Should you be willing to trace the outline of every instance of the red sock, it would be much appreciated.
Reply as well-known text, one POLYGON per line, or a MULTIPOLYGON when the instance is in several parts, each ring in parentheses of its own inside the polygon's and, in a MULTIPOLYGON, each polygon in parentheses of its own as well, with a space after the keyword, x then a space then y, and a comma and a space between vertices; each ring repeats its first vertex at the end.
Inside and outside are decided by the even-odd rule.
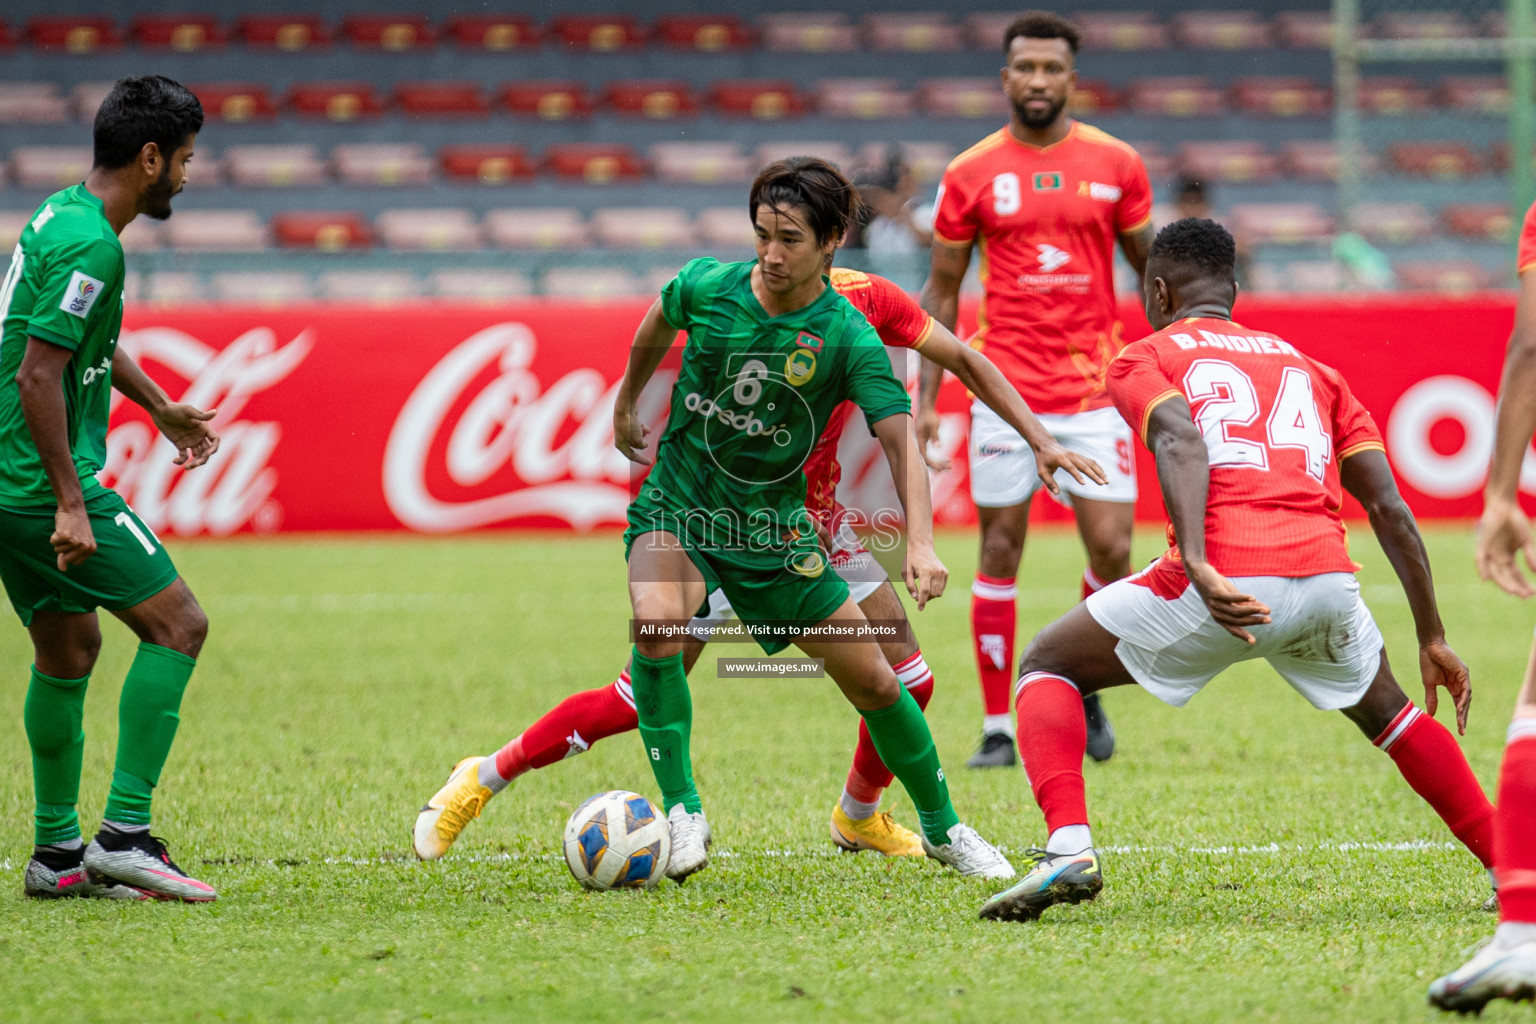
POLYGON ((1517 718, 1511 726, 1500 778, 1494 828, 1495 859, 1501 922, 1536 923, 1536 718, 1517 718))
POLYGON ((1016 701, 1018 745, 1035 798, 1045 815, 1048 833, 1069 825, 1088 825, 1082 764, 1086 749, 1086 728, 1082 698, 1076 687, 1064 677, 1050 673, 1036 672, 1021 677, 1016 701))
MULTIPOLYGON (((845 786, 850 796, 862 803, 877 802, 894 777, 876 751, 866 725, 861 717, 857 743, 852 765, 845 786)), ((921 709, 926 709, 933 693, 934 683, 932 674, 919 651, 893 667, 899 682, 908 689, 921 709)))
POLYGON ((1083 601, 1107 585, 1106 581, 1100 579, 1093 571, 1091 567, 1085 567, 1082 580, 1081 591, 1083 601))
POLYGON ((630 689, 630 678, 627 669, 614 684, 574 694, 562 701, 494 755, 497 773, 509 781, 531 769, 543 768, 564 758, 583 752, 601 738, 638 728, 638 719, 630 689))
POLYGON ((1463 842, 1485 867, 1491 866, 1493 853, 1493 808, 1471 770, 1456 740, 1447 729, 1410 702, 1373 742, 1390 756, 1407 782, 1443 819, 1456 837, 1463 842))
POLYGON ((971 626, 986 715, 1007 715, 1013 668, 1017 588, 1014 578, 998 578, 977 574, 972 587, 971 626))

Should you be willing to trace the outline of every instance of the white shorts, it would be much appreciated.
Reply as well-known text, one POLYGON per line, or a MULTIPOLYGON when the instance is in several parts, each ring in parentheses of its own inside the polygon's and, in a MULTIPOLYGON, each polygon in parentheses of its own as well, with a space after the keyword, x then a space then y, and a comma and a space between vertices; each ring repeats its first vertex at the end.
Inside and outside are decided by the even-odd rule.
MULTIPOLYGON (((887 579, 885 571, 871 553, 867 551, 845 517, 839 517, 833 534, 829 563, 848 586, 850 594, 856 603, 861 603, 873 594, 887 579)), ((694 638, 706 643, 710 641, 716 629, 730 622, 736 616, 723 589, 717 588, 709 591, 707 613, 693 617, 688 626, 688 631, 694 638)))
POLYGON ((1133 581, 1141 574, 1116 581, 1086 599, 1087 609, 1096 621, 1119 639, 1115 652, 1131 676, 1155 697, 1179 708, 1230 664, 1262 657, 1296 690, 1319 710, 1336 710, 1356 705, 1375 679, 1384 642, 1351 573, 1330 573, 1307 577, 1288 578, 1265 576, 1233 579, 1238 588, 1271 608, 1271 623, 1247 628, 1257 641, 1251 646, 1236 638, 1213 620, 1193 585, 1172 601, 1133 581))
MULTIPOLYGON (((1061 491, 1058 501, 1070 508, 1072 494, 1093 500, 1133 503, 1137 494, 1132 433, 1114 407, 1073 414, 1039 414, 1039 420, 1065 448, 1097 461, 1108 479, 1108 484, 1078 483, 1068 474, 1059 470, 1055 475, 1061 491)), ((977 400, 972 406, 969 445, 971 495, 976 506, 992 508, 1020 505, 1044 486, 1038 477, 1034 453, 1026 441, 989 407, 977 400)))

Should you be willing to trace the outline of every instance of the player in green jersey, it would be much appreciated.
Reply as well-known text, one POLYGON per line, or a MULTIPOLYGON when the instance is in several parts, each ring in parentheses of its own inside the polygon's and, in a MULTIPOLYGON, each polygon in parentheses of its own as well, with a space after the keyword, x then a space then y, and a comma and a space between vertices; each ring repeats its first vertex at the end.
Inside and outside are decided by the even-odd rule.
POLYGON ((671 823, 672 849, 667 875, 680 880, 706 865, 710 833, 690 771, 691 706, 682 653, 685 623, 717 586, 768 654, 793 643, 824 666, 866 722, 879 754, 914 799, 928 854, 970 876, 1013 877, 1011 864, 955 815, 931 734, 923 715, 872 639, 839 642, 828 637, 836 631, 855 632, 867 622, 843 580, 827 566, 806 501, 804 463, 835 407, 847 399, 859 406, 887 456, 907 515, 909 537, 903 576, 920 609, 943 591, 948 573, 933 551, 928 481, 912 435, 910 404, 869 321, 832 289, 821 271, 851 222, 858 201, 852 185, 826 161, 801 157, 767 166, 753 183, 748 206, 757 232, 757 261, 729 265, 705 258, 686 265, 643 319, 615 402, 615 443, 630 460, 649 465, 645 428, 635 411, 638 398, 681 329, 689 335, 655 462, 630 508, 626 544, 636 633, 632 681, 642 738, 671 823))
POLYGON ((206 635, 207 619, 155 536, 118 495, 95 479, 104 464, 110 392, 113 387, 147 410, 186 470, 203 464, 219 447, 209 423, 215 413, 172 402, 118 346, 125 259, 117 236, 138 215, 169 218, 172 198, 183 186, 204 112, 195 96, 171 79, 151 76, 119 80, 101 105, 94 121, 94 164, 85 182, 49 196, 23 231, 0 290, 0 581, 33 642, 34 658, 23 717, 32 755, 36 802, 35 849, 24 876, 27 895, 212 901, 216 892, 172 863, 163 842, 149 834, 151 799, 177 729, 181 699, 206 635), (88 847, 83 844, 76 807, 82 766, 84 697, 101 642, 96 608, 116 614, 141 640, 119 698, 119 745, 102 827, 88 847))

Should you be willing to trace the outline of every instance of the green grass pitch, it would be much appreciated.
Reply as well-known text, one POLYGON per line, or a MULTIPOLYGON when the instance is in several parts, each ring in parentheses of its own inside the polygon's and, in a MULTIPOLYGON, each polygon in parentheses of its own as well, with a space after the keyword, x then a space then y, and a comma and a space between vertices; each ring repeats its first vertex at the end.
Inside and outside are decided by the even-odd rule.
MULTIPOLYGON (((983 923, 974 917, 990 886, 950 875, 934 863, 834 854, 825 832, 858 725, 830 681, 720 681, 708 656, 694 673, 696 774, 717 838, 712 866, 683 887, 668 883, 653 893, 586 894, 575 886, 557 852, 564 818, 583 797, 609 787, 655 792, 634 735, 604 741, 584 756, 526 776, 491 804, 444 862, 415 863, 407 828, 458 756, 492 751, 565 693, 610 682, 626 658, 627 599, 615 536, 184 542, 172 551, 213 623, 157 802, 157 827, 182 865, 220 888, 215 906, 34 903, 20 896, 31 818, 30 767, 20 718, 30 649, 14 620, 0 632, 0 661, 9 673, 0 755, 5 890, 0 893, 0 1018, 15 1020, 724 1021, 1431 1021, 1424 988, 1492 929, 1486 877, 1392 768, 1340 715, 1315 712, 1261 664, 1230 671, 1181 712, 1128 688, 1105 697, 1121 741, 1115 760, 1086 770, 1096 839, 1105 853, 1107 888, 1096 904, 1054 909, 1035 925, 983 923)), ((981 713, 966 625, 975 539, 961 532, 940 538, 952 589, 914 621, 939 685, 930 714, 960 816, 1013 851, 1043 841, 1043 824, 1019 771, 966 771, 981 713)), ((1451 642, 1472 667, 1477 696, 1463 749, 1490 791, 1531 636, 1531 611, 1474 579, 1470 530, 1447 526, 1428 535, 1451 642)), ((134 645, 112 621, 88 703, 83 820, 94 828, 110 773, 117 693, 134 645)), ((1021 639, 1074 603, 1083 556, 1071 534, 1045 531, 1032 538, 1021 577, 1021 639)), ((1410 695, 1420 700, 1409 611, 1375 543, 1355 529, 1364 587, 1410 695)), ((1487 1020, 1531 1019, 1529 1009, 1493 1005, 1487 1020)), ((916 822, 900 788, 890 793, 900 819, 916 822)), ((1137 561, 1153 557, 1157 536, 1137 539, 1137 561)))

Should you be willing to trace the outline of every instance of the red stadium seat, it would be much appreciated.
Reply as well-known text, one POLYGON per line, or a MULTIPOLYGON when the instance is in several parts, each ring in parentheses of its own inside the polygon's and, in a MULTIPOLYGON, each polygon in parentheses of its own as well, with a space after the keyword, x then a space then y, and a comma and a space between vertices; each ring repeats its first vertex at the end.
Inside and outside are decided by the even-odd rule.
POLYGON ((689 50, 710 53, 749 49, 753 43, 753 33, 739 18, 729 15, 675 15, 658 18, 653 29, 653 37, 656 42, 670 49, 689 50))
POLYGON ((701 242, 706 246, 734 249, 751 249, 755 246, 756 233, 745 206, 707 208, 699 211, 696 226, 701 242))
POLYGON ((193 52, 214 48, 222 48, 228 40, 221 23, 211 15, 149 15, 136 17, 132 22, 131 35, 137 45, 147 48, 167 48, 182 52, 193 52))
POLYGON ((1449 233, 1463 237, 1503 242, 1508 239, 1514 221, 1508 203, 1491 203, 1461 203, 1449 204, 1442 208, 1440 216, 1441 222, 1449 233))
POLYGON ((710 95, 712 105, 722 114, 770 120, 802 116, 808 107, 806 99, 791 80, 721 80, 712 83, 710 95))
POLYGON ((1118 93, 1110 83, 1101 80, 1079 79, 1069 96, 1068 111, 1075 117, 1092 117, 1097 115, 1113 113, 1118 105, 1118 93))
POLYGON ((697 236, 688 214, 680 208, 670 207, 599 208, 591 217, 591 226, 599 244, 607 247, 631 249, 644 248, 689 248, 697 242, 697 236))
POLYGON ((915 108, 914 93, 898 89, 896 79, 880 78, 857 78, 853 79, 823 79, 816 84, 816 104, 822 116, 830 118, 857 119, 880 119, 912 116, 915 108))
POLYGON ((1180 45, 1198 49, 1235 50, 1264 48, 1270 45, 1271 38, 1269 26, 1256 11, 1202 11, 1181 13, 1174 16, 1172 25, 1175 38, 1180 45))
POLYGON ((1331 49, 1333 38, 1333 24, 1331 12, 1326 11, 1289 11, 1277 13, 1273 22, 1277 42, 1292 49, 1331 49))
POLYGON ((14 48, 17 43, 17 35, 6 21, 0 21, 0 49, 9 50, 14 48))
POLYGON ((635 180, 646 176, 646 164, 628 145, 596 143, 567 143, 550 146, 545 154, 545 165, 555 175, 562 178, 583 180, 590 184, 605 184, 620 180, 635 180))
POLYGON ((997 78, 978 78, 932 78, 919 82, 917 92, 919 105, 927 116, 937 118, 995 119, 1009 117, 1010 107, 997 78))
POLYGON ((513 81, 503 86, 499 94, 502 103, 513 113, 539 117, 544 120, 558 121, 592 116, 594 104, 585 84, 576 80, 513 81))
POLYGON ((1233 232, 1250 244, 1295 244, 1330 240, 1334 232, 1334 221, 1321 207, 1311 203, 1250 203, 1234 205, 1231 210, 1233 232))
POLYGON ((1477 33, 1470 22, 1454 10, 1435 11, 1404 11, 1384 13, 1377 18, 1375 24, 1376 34, 1381 38, 1392 39, 1431 40, 1475 37, 1477 33))
POLYGON ((394 209, 381 212, 375 222, 381 243, 388 248, 411 250, 467 250, 480 248, 483 240, 475 214, 471 210, 463 208, 442 208, 438 209, 394 209))
POLYGON ((1471 260, 1426 261, 1406 261, 1393 265, 1399 281, 1407 289, 1438 292, 1442 294, 1461 295, 1502 284, 1498 274, 1471 260))
POLYGON ((1332 98, 1330 90, 1305 77, 1268 76, 1237 79, 1231 89, 1232 103, 1237 110, 1252 116, 1291 117, 1306 116, 1323 116, 1332 113, 1332 98))
POLYGON ((347 303, 359 303, 377 306, 386 306, 421 298, 421 286, 415 274, 405 270, 371 270, 339 270, 323 272, 319 277, 319 297, 325 300, 347 303))
POLYGON ((1353 230, 1374 242, 1399 245, 1423 240, 1434 233, 1435 225, 1426 208, 1418 202, 1363 202, 1356 205, 1350 213, 1350 224, 1353 230))
POLYGON ((625 267, 556 267, 549 270, 543 275, 542 290, 548 296, 561 298, 580 299, 597 302, 646 294, 653 292, 637 274, 625 267))
POLYGON ((90 53, 105 49, 115 49, 122 45, 122 37, 114 20, 108 17, 89 16, 33 17, 28 23, 27 35, 33 47, 44 50, 57 50, 75 54, 90 53))
POLYGON ((429 275, 427 283, 427 294, 439 298, 451 299, 461 302, 471 301, 489 304, 530 296, 534 287, 528 276, 520 271, 496 270, 477 267, 471 270, 457 269, 436 271, 429 275))
POLYGON ((84 180, 93 163, 93 153, 90 146, 51 147, 47 146, 17 147, 9 152, 13 181, 22 188, 52 190, 77 184, 84 180))
POLYGON ((1116 12, 1084 12, 1073 16, 1082 34, 1084 48, 1094 51, 1125 51, 1166 49, 1170 44, 1170 33, 1167 26, 1159 22, 1151 12, 1139 11, 1120 11, 1116 12))
POLYGON ((1482 162, 1468 145, 1454 141, 1402 142, 1391 145, 1387 150, 1388 161, 1395 170, 1406 175, 1444 180, 1456 180, 1482 173, 1482 162))
POLYGON ((608 83, 604 93, 604 100, 614 111, 622 115, 661 120, 698 116, 699 104, 687 82, 675 80, 621 80, 608 83))
POLYGON ((396 85, 394 92, 394 104, 401 113, 415 117, 485 117, 489 112, 489 105, 477 81, 428 81, 424 82, 402 82, 396 85))
POLYGON ((938 13, 865 14, 861 27, 871 50, 890 52, 952 52, 962 49, 963 36, 961 28, 946 15, 938 13))
POLYGON ((430 182, 434 164, 420 145, 404 143, 365 143, 337 145, 331 150, 331 160, 338 178, 343 184, 357 186, 383 186, 422 185, 430 182))
POLYGON ((1128 106, 1140 114, 1185 117, 1207 117, 1219 114, 1224 110, 1224 99, 1221 91, 1213 86, 1208 79, 1198 76, 1169 76, 1138 79, 1133 82, 1126 97, 1128 106))
POLYGON ((383 105, 369 82, 322 82, 295 84, 289 91, 287 103, 298 115, 342 122, 377 116, 382 112, 383 105))
POLYGON ((671 184, 714 184, 751 182, 757 165, 743 153, 740 144, 729 142, 666 142, 652 145, 648 152, 658 180, 671 184))
POLYGON ((282 145, 245 145, 228 147, 224 154, 224 164, 226 173, 233 184, 245 187, 312 187, 324 184, 326 177, 326 168, 314 146, 303 144, 282 145))
POLYGON ((275 116, 277 111, 276 104, 266 85, 259 83, 237 83, 221 82, 196 84, 189 87, 202 104, 205 114, 209 119, 233 123, 269 119, 275 116))
POLYGON ((439 159, 445 174, 451 179, 463 181, 477 181, 483 184, 502 184, 509 181, 532 179, 536 173, 536 167, 523 147, 512 145, 458 145, 445 147, 440 151, 439 159))
POLYGON ((235 33, 247 47, 295 52, 328 46, 331 41, 329 29, 319 17, 311 14, 293 14, 289 15, 246 15, 237 20, 235 33))
POLYGON ((795 156, 813 156, 829 161, 843 170, 851 172, 855 162, 853 153, 848 145, 839 141, 814 141, 793 140, 765 142, 759 145, 755 153, 760 166, 795 156))
POLYGON ((445 35, 464 48, 500 52, 538 47, 542 34, 531 18, 520 14, 488 15, 456 15, 448 19, 445 26, 445 35))
POLYGON ((642 47, 646 39, 633 16, 625 14, 607 15, 564 15, 554 18, 548 26, 548 38, 558 42, 569 48, 603 52, 611 52, 642 47))
POLYGON ((765 48, 771 51, 806 52, 850 52, 859 48, 858 33, 844 14, 811 13, 805 14, 764 14, 758 21, 765 48))
POLYGON ((1179 169, 1183 175, 1204 182, 1243 183, 1269 183, 1279 176, 1281 161, 1258 141, 1223 140, 1217 141, 1187 142, 1180 145, 1177 158, 1179 169))
POLYGON ((268 247, 268 236, 265 226, 256 212, 248 209, 190 209, 180 211, 166 223, 166 243, 173 248, 206 251, 257 250, 268 247))
POLYGON ((70 120, 71 102, 59 93, 57 85, 51 82, 0 82, 0 124, 30 123, 35 124, 66 123, 70 120))
POLYGON ((366 49, 375 49, 393 52, 402 52, 431 47, 435 42, 435 34, 426 17, 418 15, 354 15, 343 19, 342 35, 355 46, 366 49))
POLYGON ((537 207, 533 208, 510 208, 491 210, 485 217, 484 226, 487 237, 497 246, 512 249, 578 249, 586 247, 590 241, 590 235, 579 211, 570 208, 537 207))
POLYGON ((1360 108, 1371 113, 1383 115, 1397 115, 1415 113, 1428 109, 1432 103, 1430 91, 1411 78, 1403 76, 1368 76, 1361 79, 1359 94, 1360 108))
MULTIPOLYGON (((903 160, 919 183, 926 184, 938 181, 948 165, 959 152, 954 146, 943 142, 905 141, 897 144, 903 160)), ((856 156, 857 162, 865 166, 877 166, 886 161, 891 144, 880 142, 872 142, 861 147, 856 156)))
POLYGON ((366 248, 372 245, 373 232, 360 213, 345 211, 285 211, 272 217, 272 231, 280 246, 294 248, 304 248, 334 251, 349 249, 366 248))
POLYGON ((1503 75, 1475 75, 1471 76, 1447 76, 1441 79, 1438 91, 1438 102, 1443 106, 1459 112, 1494 116, 1506 116, 1510 105, 1510 94, 1503 75))

